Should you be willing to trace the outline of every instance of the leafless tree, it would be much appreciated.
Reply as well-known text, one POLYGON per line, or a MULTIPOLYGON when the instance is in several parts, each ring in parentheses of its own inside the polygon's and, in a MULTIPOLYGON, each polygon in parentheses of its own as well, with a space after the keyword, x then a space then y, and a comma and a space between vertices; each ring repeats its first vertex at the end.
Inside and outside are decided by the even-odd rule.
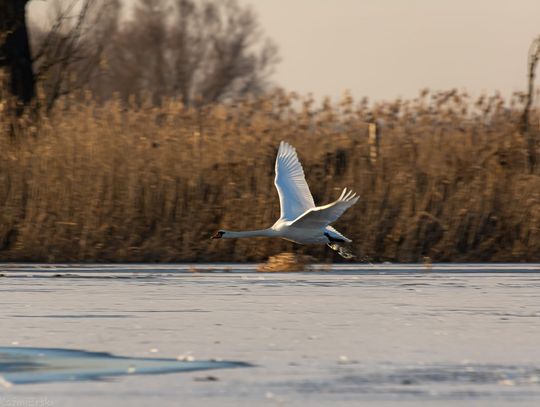
POLYGON ((539 129, 534 129, 532 132, 529 126, 529 115, 533 100, 535 74, 537 65, 540 58, 540 36, 539 36, 533 40, 529 49, 528 60, 528 89, 525 106, 521 118, 521 133, 527 137, 528 153, 529 168, 531 172, 534 172, 537 163, 538 147, 539 140, 538 139, 538 135, 539 129))
MULTIPOLYGON (((31 102, 35 95, 35 82, 31 59, 28 36, 26 21, 26 5, 29 0, 0 0, 0 95, 4 89, 8 90, 8 94, 15 97, 21 105, 26 105, 31 102)), ((17 112, 22 112, 21 108, 17 108, 17 112)))
POLYGON ((27 0, 8 1, 0 0, 1 16, 13 15, 12 19, 0 18, 1 40, 0 65, 12 67, 12 90, 26 104, 35 96, 34 79, 44 91, 44 104, 47 110, 51 109, 59 97, 86 87, 101 99, 107 99, 117 92, 125 100, 134 95, 142 97, 148 94, 156 105, 164 97, 179 97, 187 105, 200 105, 260 92, 267 86, 269 77, 278 61, 277 47, 263 36, 255 14, 250 8, 241 6, 234 0, 139 0, 135 6, 131 20, 120 23, 120 0, 48 0, 53 14, 50 27, 43 29, 33 26, 31 36, 34 57, 29 59, 30 47, 23 48, 18 42, 17 52, 28 51, 24 72, 20 57, 14 58, 10 53, 10 41, 4 40, 17 30, 18 40, 28 40, 24 11, 27 0))
POLYGON ((163 0, 140 0, 135 7, 132 20, 127 22, 118 33, 107 53, 111 92, 118 92, 125 100, 131 95, 150 95, 155 104, 163 97, 179 97, 187 105, 210 103, 262 91, 268 83, 268 79, 278 61, 277 48, 271 41, 263 37, 255 13, 249 8, 242 7, 234 0, 213 1, 177 0, 171 3, 163 0))
POLYGON ((45 103, 47 110, 50 110, 58 98, 90 84, 98 72, 103 53, 110 37, 118 25, 118 17, 120 6, 118 0, 72 0, 68 2, 55 1, 53 8, 54 12, 51 27, 45 32, 34 27, 33 42, 36 50, 33 59, 37 80, 45 93, 45 103))

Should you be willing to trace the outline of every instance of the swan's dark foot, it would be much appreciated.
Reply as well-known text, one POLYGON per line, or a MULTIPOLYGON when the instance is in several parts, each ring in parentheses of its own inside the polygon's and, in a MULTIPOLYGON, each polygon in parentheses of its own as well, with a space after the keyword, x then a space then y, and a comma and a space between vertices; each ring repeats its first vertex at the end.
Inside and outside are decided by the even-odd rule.
POLYGON ((337 251, 339 255, 343 257, 343 258, 350 259, 356 257, 352 252, 351 249, 338 243, 327 243, 328 246, 333 250, 337 251))

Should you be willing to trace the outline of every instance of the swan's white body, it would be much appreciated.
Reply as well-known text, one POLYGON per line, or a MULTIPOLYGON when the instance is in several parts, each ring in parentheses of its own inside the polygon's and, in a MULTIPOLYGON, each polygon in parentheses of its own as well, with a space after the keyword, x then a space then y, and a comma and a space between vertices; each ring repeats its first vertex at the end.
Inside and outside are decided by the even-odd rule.
POLYGON ((282 141, 279 147, 275 167, 275 185, 278 191, 280 201, 281 215, 274 225, 268 229, 238 232, 222 230, 216 233, 215 238, 269 237, 277 237, 303 244, 329 244, 333 249, 338 250, 333 245, 351 241, 329 225, 334 222, 351 206, 357 202, 358 197, 350 191, 344 189, 340 197, 332 203, 322 206, 316 206, 306 181, 303 169, 298 159, 295 149, 287 143, 282 141))

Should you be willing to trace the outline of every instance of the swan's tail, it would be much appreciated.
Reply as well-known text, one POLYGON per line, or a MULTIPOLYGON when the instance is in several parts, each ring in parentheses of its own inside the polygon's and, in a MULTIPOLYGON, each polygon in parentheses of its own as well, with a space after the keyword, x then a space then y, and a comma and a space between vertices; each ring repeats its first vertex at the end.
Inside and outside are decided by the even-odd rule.
POLYGON ((343 258, 350 259, 356 257, 352 252, 350 248, 339 243, 327 243, 328 246, 333 250, 337 251, 339 255, 343 257, 343 258))

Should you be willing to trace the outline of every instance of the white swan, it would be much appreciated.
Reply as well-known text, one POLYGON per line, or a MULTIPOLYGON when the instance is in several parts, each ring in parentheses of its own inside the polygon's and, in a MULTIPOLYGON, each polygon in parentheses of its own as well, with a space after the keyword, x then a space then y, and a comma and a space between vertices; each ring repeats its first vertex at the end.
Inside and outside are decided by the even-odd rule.
POLYGON ((280 202, 281 216, 272 227, 266 229, 249 231, 236 231, 220 230, 213 235, 212 239, 229 238, 262 237, 277 237, 302 244, 327 244, 345 258, 355 257, 343 244, 351 241, 329 225, 334 222, 350 207, 360 198, 345 188, 337 200, 324 206, 315 206, 313 198, 306 182, 303 170, 294 148, 282 140, 278 150, 275 167, 275 185, 278 191, 280 202))

